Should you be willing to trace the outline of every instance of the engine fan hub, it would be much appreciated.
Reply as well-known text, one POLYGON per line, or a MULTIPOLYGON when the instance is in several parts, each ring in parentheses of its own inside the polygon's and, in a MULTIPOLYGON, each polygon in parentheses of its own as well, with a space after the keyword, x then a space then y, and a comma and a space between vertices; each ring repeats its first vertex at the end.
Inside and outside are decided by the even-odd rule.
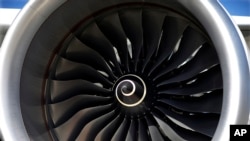
POLYGON ((141 104, 146 96, 146 85, 142 78, 136 75, 130 74, 131 75, 126 75, 120 78, 117 82, 115 86, 115 94, 116 98, 119 102, 121 104, 124 106, 129 107, 133 107, 138 105, 141 104))

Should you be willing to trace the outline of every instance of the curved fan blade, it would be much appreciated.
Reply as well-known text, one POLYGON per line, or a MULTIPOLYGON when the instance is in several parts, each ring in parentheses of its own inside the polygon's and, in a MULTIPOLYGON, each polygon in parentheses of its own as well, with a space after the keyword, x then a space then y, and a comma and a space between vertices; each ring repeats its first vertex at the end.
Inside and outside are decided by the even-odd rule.
POLYGON ((159 48, 159 44, 161 39, 162 33, 162 28, 164 19, 166 15, 165 13, 161 13, 154 11, 144 10, 142 13, 142 20, 143 34, 144 48, 141 53, 143 53, 140 55, 144 56, 145 60, 143 63, 142 69, 142 73, 144 71, 150 60, 153 55, 153 54, 157 54, 159 48))
POLYGON ((95 50, 99 53, 105 58, 110 65, 111 66, 118 72, 116 73, 122 74, 122 72, 119 64, 117 60, 115 51, 114 50, 112 45, 106 38, 95 23, 92 24, 87 27, 89 28, 87 28, 83 31, 79 37, 79 38, 82 42, 88 46, 93 47, 91 48, 95 50))
POLYGON ((125 34, 121 25, 119 17, 117 13, 115 13, 111 15, 104 18, 100 20, 97 20, 97 25, 98 25, 100 29, 110 41, 114 46, 117 50, 118 52, 116 55, 120 56, 117 58, 121 60, 120 64, 123 65, 123 69, 129 72, 129 65, 128 58, 129 56, 127 44, 127 38, 125 34))
POLYGON ((156 59, 155 64, 153 64, 149 73, 149 76, 163 61, 167 60, 176 46, 178 42, 181 38, 185 29, 186 29, 188 25, 187 21, 179 19, 173 17, 167 16, 164 21, 163 26, 163 32, 161 38, 161 42, 160 42, 158 51, 156 55, 156 59))
POLYGON ((111 141, 117 141, 117 140, 121 141, 125 141, 127 130, 128 132, 129 124, 129 120, 128 122, 127 118, 124 118, 122 122, 112 138, 111 141))
POLYGON ((174 107, 183 111, 192 112, 210 113, 215 113, 219 114, 221 110, 222 104, 221 106, 222 97, 222 93, 219 94, 215 93, 209 93, 211 94, 206 94, 200 97, 192 97, 184 99, 168 99, 162 98, 164 99, 159 99, 159 101, 170 105, 174 107))
POLYGON ((139 120, 138 121, 139 126, 138 124, 139 127, 138 128, 138 141, 149 141, 150 138, 148 132, 148 127, 146 122, 144 118, 139 120))
POLYGON ((218 59, 215 50, 210 46, 206 44, 202 47, 201 48, 197 53, 184 67, 182 71, 171 78, 168 79, 160 83, 161 84, 166 84, 183 81, 191 78, 198 75, 201 72, 212 67, 213 66, 218 65, 218 59))
POLYGON ((56 79, 61 80, 70 80, 77 79, 82 78, 80 79, 88 80, 93 82, 98 83, 98 82, 106 86, 112 86, 113 83, 111 82, 107 79, 99 72, 93 68, 87 65, 83 64, 76 63, 62 58, 63 59, 60 59, 57 67, 56 74, 56 79))
POLYGON ((80 95, 76 96, 66 100, 59 103, 55 103, 50 105, 50 111, 53 118, 54 123, 56 126, 59 125, 67 120, 71 117, 76 113, 82 109, 90 107, 93 107, 101 105, 105 105, 111 102, 110 99, 110 98, 98 96, 92 95, 80 95))
POLYGON ((196 132, 189 130, 188 130, 177 125, 172 122, 171 120, 165 121, 160 118, 156 116, 154 116, 161 130, 166 136, 170 138, 169 140, 174 141, 184 140, 201 141, 210 141, 211 139, 211 138, 202 134, 200 134, 196 132))
POLYGON ((100 116, 104 115, 105 113, 110 112, 110 109, 112 109, 112 105, 103 105, 101 106, 93 107, 84 109, 78 112, 74 115, 71 118, 61 125, 57 126, 54 130, 58 138, 58 140, 63 141, 75 140, 80 133, 82 129, 86 124, 100 116))
POLYGON ((177 140, 175 141, 180 140, 184 140, 184 138, 180 137, 177 132, 174 131, 175 128, 172 128, 171 125, 167 124, 166 122, 161 119, 163 117, 159 118, 156 116, 154 116, 154 117, 157 122, 159 127, 163 133, 164 135, 171 139, 168 139, 172 141, 177 140))
POLYGON ((184 32, 182 37, 181 40, 180 45, 175 48, 173 56, 170 58, 169 62, 167 62, 168 65, 161 71, 159 73, 155 78, 156 79, 167 73, 172 70, 176 68, 182 64, 189 60, 189 59, 195 51, 197 51, 206 41, 205 37, 201 36, 203 35, 201 34, 190 27, 188 27, 184 32), (190 38, 191 37, 193 38, 190 38))
MULTIPOLYGON (((189 127, 190 128, 195 131, 201 133, 210 137, 212 137, 214 133, 217 126, 218 121, 219 117, 219 115, 217 114, 192 114, 188 115, 184 114, 180 114, 172 110, 165 109, 164 107, 156 107, 159 110, 165 114, 165 116, 169 118, 170 117, 178 121, 182 124, 189 127)), ((164 106, 164 104, 162 105, 164 106)), ((176 123, 177 125, 177 122, 176 123)))
POLYGON ((67 51, 66 49, 65 57, 71 61, 72 61, 88 65, 98 70, 99 70, 106 72, 114 81, 116 78, 116 77, 113 73, 110 67, 103 57, 102 58, 101 54, 89 47, 84 44, 75 37, 71 40, 71 41, 69 45, 67 51))
POLYGON ((108 113, 93 120, 88 123, 82 130, 80 134, 77 138, 76 140, 79 141, 91 141, 95 139, 97 135, 101 130, 103 128, 114 118, 115 114, 115 113, 116 112, 112 111, 108 113))
POLYGON ((85 93, 86 94, 91 94, 103 96, 111 96, 110 93, 111 91, 107 89, 100 87, 88 81, 78 79, 78 80, 60 81, 53 80, 51 83, 51 89, 50 94, 52 103, 56 103, 67 99, 77 95, 85 93))
POLYGON ((154 120, 150 118, 146 118, 148 127, 149 134, 151 138, 151 141, 165 141, 165 140, 161 133, 160 132, 158 127, 156 126, 158 126, 156 122, 154 121, 155 122, 151 121, 154 120))
MULTIPOLYGON (((169 94, 184 95, 188 95, 200 93, 207 92, 219 89, 222 89, 222 78, 220 68, 216 67, 214 67, 212 68, 206 72, 204 72, 203 78, 202 76, 197 78, 198 79, 193 80, 193 83, 186 85, 185 85, 181 87, 174 87, 166 89, 159 91, 159 94, 169 94)), ((159 86, 161 86, 160 84, 159 86)))
POLYGON ((143 45, 143 37, 142 20, 141 22, 142 16, 142 12, 141 10, 133 9, 134 10, 124 11, 120 11, 119 14, 120 20, 125 33, 127 33, 126 34, 132 45, 132 55, 133 65, 131 66, 136 73, 137 70, 137 66, 139 62, 139 57, 141 49, 143 45))
POLYGON ((138 127, 137 120, 136 122, 133 118, 133 120, 131 120, 129 128, 127 133, 126 140, 127 141, 137 140, 137 133, 138 127))
POLYGON ((120 115, 118 116, 112 121, 104 128, 103 129, 103 130, 99 132, 100 133, 96 136, 95 140, 98 141, 102 141, 111 140, 112 137, 117 129, 121 123, 122 119, 122 118, 120 115))

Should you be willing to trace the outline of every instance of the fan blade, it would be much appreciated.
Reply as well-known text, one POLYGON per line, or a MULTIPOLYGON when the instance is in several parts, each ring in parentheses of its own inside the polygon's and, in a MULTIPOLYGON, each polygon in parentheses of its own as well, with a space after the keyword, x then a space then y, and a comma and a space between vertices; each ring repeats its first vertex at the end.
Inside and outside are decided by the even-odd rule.
POLYGON ((138 119, 139 128, 138 129, 138 141, 149 141, 150 137, 149 137, 147 124, 144 118, 142 119, 138 119))
POLYGON ((121 141, 125 141, 127 130, 128 132, 129 126, 129 120, 128 122, 127 118, 124 118, 122 122, 112 138, 111 141, 119 141, 117 140, 121 141))
POLYGON ((124 65, 123 68, 124 71, 125 69, 128 73, 129 66, 128 57, 129 56, 128 51, 127 42, 127 38, 125 34, 121 25, 119 17, 117 13, 115 13, 113 14, 108 16, 102 19, 97 21, 97 25, 98 25, 100 29, 110 41, 114 46, 116 48, 117 48, 119 58, 121 61, 120 65, 124 65))
MULTIPOLYGON (((217 66, 212 68, 206 72, 204 72, 204 75, 197 78, 193 83, 180 87, 176 87, 164 89, 160 91, 159 90, 159 94, 168 94, 185 95, 189 95, 193 94, 202 93, 219 89, 221 89, 223 88, 222 75, 219 66, 217 66)), ((158 85, 158 87, 161 86, 165 86, 163 85, 158 85)))
POLYGON ((94 24, 89 25, 81 34, 79 37, 80 40, 85 44, 95 50, 103 56, 107 61, 110 65, 111 66, 116 70, 119 75, 123 74, 122 73, 120 66, 116 57, 116 54, 111 43, 109 42, 100 30, 97 25, 93 23, 94 24))
POLYGON ((166 136, 172 141, 184 140, 180 135, 182 134, 178 134, 174 129, 176 128, 172 128, 169 124, 166 123, 168 122, 162 121, 164 120, 160 119, 164 117, 159 118, 156 116, 154 116, 154 117, 157 122, 159 126, 159 127, 165 136, 166 136))
POLYGON ((82 129, 86 124, 100 116, 103 115, 108 112, 112 109, 112 105, 103 105, 101 106, 93 107, 84 109, 78 112, 74 115, 71 118, 61 125, 56 127, 54 130, 58 137, 58 140, 63 141, 75 140, 80 133, 82 129))
POLYGON ((214 48, 210 48, 212 47, 208 45, 204 45, 197 53, 196 56, 184 66, 184 68, 181 72, 181 73, 174 76, 173 77, 162 82, 161 81, 161 85, 165 85, 171 83, 178 82, 182 81, 187 80, 197 75, 201 72, 214 66, 219 64, 219 59, 218 61, 217 55, 214 48))
POLYGON ((60 81, 52 80, 50 86, 51 84, 51 90, 50 94, 52 103, 56 103, 70 98, 77 95, 82 94, 91 94, 103 96, 111 96, 110 93, 111 91, 107 89, 100 87, 88 81, 78 79, 78 80, 60 81))
POLYGON ((184 31, 187 27, 188 25, 187 21, 179 19, 178 19, 174 17, 167 16, 163 24, 163 31, 162 35, 161 40, 157 54, 155 64, 152 65, 150 70, 149 75, 160 65, 169 58, 170 55, 174 49, 178 42, 181 38, 184 31))
POLYGON ((164 139, 161 133, 160 132, 158 126, 157 128, 157 124, 154 120, 154 123, 151 118, 146 118, 148 127, 148 131, 151 138, 151 141, 164 141, 164 139))
POLYGON ((112 111, 108 113, 93 120, 88 123, 82 130, 80 134, 77 138, 76 141, 93 141, 98 133, 113 119, 115 115, 115 111, 112 111))
POLYGON ((170 117, 180 122, 186 126, 187 126, 193 130, 197 132, 201 133, 207 136, 212 137, 214 133, 218 123, 219 119, 219 114, 195 114, 191 115, 181 114, 177 113, 172 110, 164 108, 166 107, 166 104, 163 104, 163 105, 159 107, 157 106, 156 108, 161 111, 161 112, 165 114, 166 117, 170 117))
POLYGON ((111 82, 107 79, 99 72, 93 68, 89 66, 84 64, 80 64, 78 63, 72 62, 68 60, 61 58, 58 63, 57 69, 56 72, 56 79, 59 80, 69 80, 78 79, 82 79, 97 83, 97 82, 102 84, 105 86, 112 86, 113 83, 111 82))
POLYGON ((197 141, 211 141, 211 137, 206 136, 202 134, 189 130, 186 129, 179 126, 174 123, 169 119, 167 117, 168 121, 165 121, 161 119, 161 118, 165 117, 164 116, 160 118, 160 117, 154 116, 159 126, 159 127, 164 134, 172 141, 188 140, 197 141))
POLYGON ((143 51, 141 55, 144 56, 145 60, 144 60, 142 68, 142 72, 144 72, 145 69, 149 62, 152 58, 153 54, 157 54, 157 50, 158 50, 162 34, 162 28, 166 14, 154 11, 144 10, 142 13, 142 18, 143 36, 144 46, 142 51, 143 51))
POLYGON ((211 93, 200 97, 195 97, 183 99, 182 100, 178 99, 161 99, 158 101, 165 103, 183 111, 192 112, 209 113, 215 113, 220 114, 222 106, 222 100, 223 96, 222 93, 218 94, 211 93))
POLYGON ((105 105, 112 102, 110 102, 111 98, 104 97, 92 95, 78 95, 71 98, 61 102, 52 104, 49 106, 51 115, 53 118, 54 124, 57 126, 68 120, 69 118, 82 109, 90 107, 95 107, 101 105, 105 105))
POLYGON ((98 70, 101 70, 105 72, 114 80, 116 80, 116 75, 115 77, 110 67, 103 57, 102 58, 101 54, 89 47, 84 44, 75 37, 74 37, 69 45, 67 50, 66 51, 66 58, 74 62, 83 63, 81 64, 86 64, 98 70))
POLYGON ((104 128, 100 131, 98 135, 96 136, 95 141, 105 141, 109 140, 110 141, 112 137, 116 131, 119 127, 121 123, 123 117, 122 117, 119 115, 104 128))
POLYGON ((140 52, 143 45, 143 38, 142 21, 142 12, 141 10, 131 9, 132 10, 119 12, 119 15, 122 27, 123 27, 124 31, 126 34, 132 45, 132 59, 133 61, 131 67, 136 72, 139 59, 140 52))
POLYGON ((130 123, 130 125, 127 133, 126 140, 124 141, 136 141, 137 139, 137 133, 138 127, 137 120, 136 122, 133 118, 130 123))
POLYGON ((173 55, 166 66, 166 68, 163 68, 163 70, 159 72, 155 79, 156 79, 169 72, 174 69, 178 68, 178 66, 186 62, 196 50, 203 45, 206 41, 205 37, 201 36, 203 35, 199 33, 193 29, 189 27, 184 31, 178 50, 177 48, 177 50, 173 55), (191 37, 193 38, 190 38, 191 37))

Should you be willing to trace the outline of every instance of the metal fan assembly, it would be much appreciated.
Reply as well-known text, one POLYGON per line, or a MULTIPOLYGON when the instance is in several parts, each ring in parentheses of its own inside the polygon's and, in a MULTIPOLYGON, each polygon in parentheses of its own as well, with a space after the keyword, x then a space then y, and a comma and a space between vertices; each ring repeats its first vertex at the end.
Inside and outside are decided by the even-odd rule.
POLYGON ((1 103, 2 111, 7 116, 3 119, 6 139, 15 140, 15 139, 7 126, 16 125, 18 130, 17 135, 20 139, 64 141, 72 140, 87 141, 100 141, 104 140, 121 141, 135 141, 216 140, 229 140, 229 124, 247 124, 249 114, 248 95, 249 75, 246 48, 242 41, 237 29, 220 6, 217 1, 208 0, 200 1, 171 0, 141 1, 117 1, 111 0, 107 2, 95 0, 91 1, 69 0, 63 1, 30 2, 10 32, 4 44, 10 47, 2 50, 7 54, 1 58, 9 61, 2 62, 1 67, 5 66, 1 75, 3 85, 0 91, 6 93, 1 97, 6 101, 1 103), (21 31, 22 35, 14 43, 10 43, 11 35, 21 31), (14 50, 18 55, 6 53, 9 49, 14 50), (22 30, 17 28, 27 22, 22 30), (39 12, 32 13, 35 8, 39 12), (14 120, 13 114, 17 115, 14 120))

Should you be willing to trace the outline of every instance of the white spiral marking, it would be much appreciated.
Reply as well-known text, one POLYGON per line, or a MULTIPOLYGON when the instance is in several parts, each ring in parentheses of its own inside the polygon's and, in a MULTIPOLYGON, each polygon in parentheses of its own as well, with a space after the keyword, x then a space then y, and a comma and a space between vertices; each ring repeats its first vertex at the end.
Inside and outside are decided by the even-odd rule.
MULTIPOLYGON (((118 95, 118 87, 121 83, 121 82, 126 81, 132 81, 130 80, 125 80, 121 81, 118 85, 115 90, 116 97, 119 102, 123 105, 129 107, 133 107, 138 105, 143 102, 143 101, 146 96, 146 91, 147 93, 146 86, 146 85, 143 80, 139 77, 135 75, 131 74, 126 76, 131 76, 135 77, 140 80, 143 86, 144 92, 143 90, 143 94, 141 98, 138 102, 131 104, 124 103, 122 100, 121 101, 118 95)), ((133 81, 132 82, 131 84, 134 86, 132 87, 135 87, 135 85, 133 81)), ((132 92, 130 92, 129 95, 130 93, 134 94, 133 89, 132 92)), ((127 94, 126 92, 125 95, 128 95, 128 92, 127 94)), ((123 95, 124 95, 124 93, 122 91, 123 95)), ((136 88, 134 89, 135 91, 136 89, 136 88)))
POLYGON ((136 89, 135 83, 133 81, 129 80, 124 80, 122 81, 117 85, 119 85, 124 82, 129 82, 132 86, 132 91, 127 93, 123 91, 125 90, 122 90, 128 88, 125 86, 124 85, 121 89, 121 93, 125 96, 130 96, 134 94, 136 89))

